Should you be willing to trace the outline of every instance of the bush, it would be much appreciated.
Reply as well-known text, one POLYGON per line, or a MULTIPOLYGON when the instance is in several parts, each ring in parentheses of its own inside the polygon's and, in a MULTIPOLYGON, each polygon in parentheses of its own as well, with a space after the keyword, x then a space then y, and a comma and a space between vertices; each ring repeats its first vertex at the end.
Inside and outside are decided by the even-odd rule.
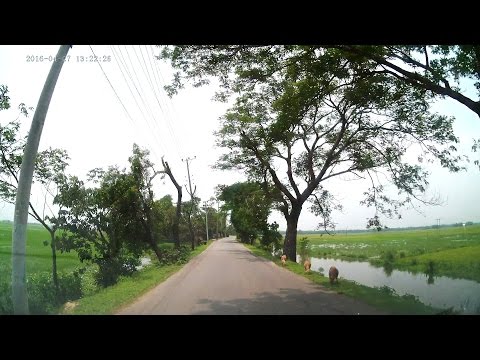
POLYGON ((57 297, 55 288, 53 284, 52 278, 50 273, 43 272, 30 275, 27 280, 28 299, 30 314, 40 314, 38 315, 56 313, 56 309, 61 303, 57 297))
POLYGON ((93 264, 86 267, 77 270, 78 275, 80 278, 80 284, 82 296, 86 296, 91 295, 98 291, 100 287, 97 283, 96 279, 98 275, 99 269, 98 265, 93 264))
POLYGON ((387 250, 382 256, 385 262, 389 263, 393 263, 395 259, 395 252, 394 252, 391 250, 387 250))
POLYGON ((299 254, 303 257, 305 257, 307 255, 309 248, 309 241, 307 237, 302 237, 299 241, 299 254))
POLYGON ((78 273, 74 271, 73 273, 59 273, 59 285, 58 302, 62 304, 68 301, 79 299, 82 295, 81 278, 78 273))
POLYGON ((279 225, 275 222, 271 224, 267 224, 266 228, 263 230, 261 239, 260 240, 261 247, 268 250, 272 249, 272 246, 276 248, 276 249, 280 247, 280 243, 283 237, 278 231, 278 229, 279 225))
POLYGON ((188 262, 190 251, 190 247, 182 245, 180 248, 162 249, 161 254, 161 258, 160 256, 159 262, 161 266, 165 265, 182 264, 188 262))
POLYGON ((11 284, 8 282, 0 282, 0 315, 13 314, 13 306, 11 298, 11 284))
MULTIPOLYGON (((59 286, 58 295, 53 283, 52 274, 45 272, 28 275, 27 280, 28 302, 30 314, 55 314, 60 306, 67 301, 80 298, 82 294, 79 273, 58 273, 59 286)), ((11 283, 0 283, 0 314, 13 314, 13 306, 11 298, 11 283)))

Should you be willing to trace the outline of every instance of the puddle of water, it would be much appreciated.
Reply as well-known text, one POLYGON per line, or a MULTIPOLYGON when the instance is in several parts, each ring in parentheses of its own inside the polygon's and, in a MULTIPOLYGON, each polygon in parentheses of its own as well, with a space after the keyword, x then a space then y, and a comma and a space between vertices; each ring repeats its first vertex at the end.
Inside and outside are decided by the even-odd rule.
MULTIPOLYGON (((461 279, 454 279, 443 276, 434 277, 423 274, 414 274, 406 271, 392 270, 387 272, 382 268, 377 268, 366 262, 354 261, 350 262, 339 260, 309 257, 312 265, 312 270, 318 271, 320 267, 323 275, 328 277, 328 271, 331 266, 336 266, 339 270, 339 277, 354 281, 360 284, 371 287, 380 287, 387 286, 395 291, 399 295, 409 294, 418 298, 421 302, 434 307, 445 309, 452 307, 456 310, 466 314, 480 314, 480 283, 471 280, 461 279)), ((300 261, 299 254, 296 261, 300 261)))

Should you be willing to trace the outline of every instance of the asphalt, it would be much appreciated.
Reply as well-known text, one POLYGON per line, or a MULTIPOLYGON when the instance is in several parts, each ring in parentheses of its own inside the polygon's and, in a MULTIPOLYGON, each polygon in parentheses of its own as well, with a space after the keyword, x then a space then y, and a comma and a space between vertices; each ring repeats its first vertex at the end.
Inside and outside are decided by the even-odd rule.
POLYGON ((362 302, 328 290, 267 260, 254 256, 241 244, 232 237, 217 240, 201 254, 193 259, 178 272, 122 310, 117 314, 126 315, 159 315, 163 314, 190 315, 202 314, 209 315, 237 315, 241 314, 262 315, 309 315, 313 314, 336 315, 371 315, 384 313, 362 302))

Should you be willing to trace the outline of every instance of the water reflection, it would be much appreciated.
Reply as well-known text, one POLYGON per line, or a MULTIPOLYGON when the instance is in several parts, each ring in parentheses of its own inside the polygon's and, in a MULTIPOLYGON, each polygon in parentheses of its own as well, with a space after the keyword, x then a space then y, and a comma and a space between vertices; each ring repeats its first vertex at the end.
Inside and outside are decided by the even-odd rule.
POLYGON ((433 261, 429 261, 426 269, 425 274, 428 278, 427 279, 427 284, 434 284, 435 270, 435 266, 433 261))
MULTIPOLYGON (((456 311, 466 314, 480 314, 480 283, 471 280, 459 279, 454 279, 443 276, 435 276, 435 270, 434 265, 428 265, 423 273, 415 274, 405 271, 394 270, 392 266, 385 263, 383 267, 377 268, 366 262, 362 262, 356 261, 350 262, 339 260, 310 257, 312 268, 317 271, 328 277, 328 269, 332 266, 336 266, 339 270, 339 276, 346 279, 351 280, 363 285, 371 287, 383 287, 392 289, 399 295, 404 295, 409 294, 414 296, 424 303, 431 306, 443 309, 447 309, 451 307, 456 311)), ((304 259, 297 255, 297 262, 304 259)))
POLYGON ((390 277, 393 271, 393 264, 390 262, 385 262, 383 266, 383 269, 387 277, 390 277))

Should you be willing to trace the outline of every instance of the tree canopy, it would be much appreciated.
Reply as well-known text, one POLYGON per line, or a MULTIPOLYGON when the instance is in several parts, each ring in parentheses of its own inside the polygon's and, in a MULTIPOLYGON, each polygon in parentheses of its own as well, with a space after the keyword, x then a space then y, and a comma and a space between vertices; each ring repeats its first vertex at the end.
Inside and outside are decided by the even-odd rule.
POLYGON ((425 161, 439 160, 441 165, 453 171, 461 170, 461 157, 455 155, 457 139, 452 130, 453 119, 430 112, 430 104, 434 96, 425 88, 414 86, 385 71, 369 57, 348 53, 338 47, 294 46, 178 46, 163 49, 162 56, 179 69, 169 90, 173 93, 183 86, 184 79, 193 79, 195 87, 205 84, 210 76, 218 77, 221 85, 216 97, 221 100, 234 93, 236 97, 234 106, 223 116, 220 130, 216 133, 218 145, 227 151, 216 164, 221 169, 243 169, 250 179, 270 184, 276 189, 279 209, 287 219, 287 231, 284 248, 288 258, 295 259, 297 223, 304 203, 310 201, 314 213, 321 216, 321 225, 326 228, 332 227, 331 212, 337 206, 326 181, 334 177, 347 176, 365 179, 371 183, 363 203, 376 208, 376 215, 368 221, 368 226, 380 227, 379 215, 398 216, 400 207, 416 199, 430 204, 435 201, 423 198, 428 182, 428 174, 422 166, 425 161), (416 164, 409 164, 403 156, 414 143, 422 149, 416 164), (387 182, 398 188, 398 198, 388 197, 384 189, 387 182))

